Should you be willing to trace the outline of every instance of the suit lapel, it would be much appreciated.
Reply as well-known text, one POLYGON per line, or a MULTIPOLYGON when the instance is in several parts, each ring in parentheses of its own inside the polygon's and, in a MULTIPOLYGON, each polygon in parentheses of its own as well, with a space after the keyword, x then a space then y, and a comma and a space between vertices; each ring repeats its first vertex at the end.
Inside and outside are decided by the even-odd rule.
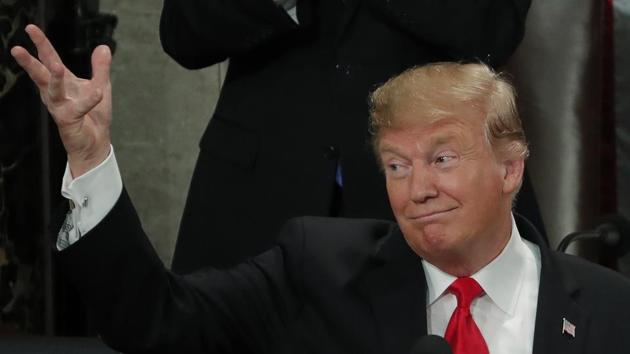
POLYGON ((374 256, 370 265, 363 278, 363 285, 369 296, 377 327, 386 351, 392 353, 407 353, 416 339, 427 334, 426 319, 426 290, 424 273, 419 258, 407 245, 401 233, 398 231, 391 234, 379 248, 374 256))
POLYGON ((576 304, 573 297, 577 292, 566 288, 561 279, 550 271, 548 266, 543 265, 538 301, 534 340, 534 353, 560 354, 565 353, 580 353, 584 347, 584 342, 588 328, 587 316, 576 304), (566 319, 568 325, 575 325, 575 336, 563 332, 563 319, 566 319))
POLYGON ((588 331, 588 313, 577 305, 576 300, 579 295, 580 285, 572 274, 562 271, 552 253, 548 248, 540 235, 528 221, 518 216, 517 223, 520 232, 527 239, 539 245, 541 256, 541 274, 535 328, 533 353, 548 354, 579 353, 583 352, 585 335, 588 331), (568 333, 563 333, 563 319, 565 319, 568 326, 575 325, 575 337, 568 333))

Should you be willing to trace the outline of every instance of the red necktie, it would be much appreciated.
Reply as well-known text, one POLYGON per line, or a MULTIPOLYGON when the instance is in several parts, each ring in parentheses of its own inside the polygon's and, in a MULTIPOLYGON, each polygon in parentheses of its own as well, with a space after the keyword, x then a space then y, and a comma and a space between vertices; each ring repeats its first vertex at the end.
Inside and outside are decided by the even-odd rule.
POLYGON ((446 330, 445 339, 450 345, 454 354, 489 354, 487 345, 479 329, 475 323, 470 311, 470 305, 473 299, 483 294, 483 290, 479 284, 473 279, 468 277, 463 277, 456 280, 451 284, 448 290, 456 296, 457 300, 457 307, 453 313, 446 330))

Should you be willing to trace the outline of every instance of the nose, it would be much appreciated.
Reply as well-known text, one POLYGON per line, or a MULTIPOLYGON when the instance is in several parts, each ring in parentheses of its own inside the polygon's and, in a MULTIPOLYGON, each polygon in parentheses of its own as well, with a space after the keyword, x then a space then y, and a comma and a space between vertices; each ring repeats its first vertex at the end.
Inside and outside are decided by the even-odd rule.
POLYGON ((411 178, 409 179, 410 187, 409 189, 410 193, 410 199, 415 203, 424 203, 433 198, 437 197, 438 191, 436 184, 435 175, 425 166, 418 166, 420 165, 412 167, 411 178))

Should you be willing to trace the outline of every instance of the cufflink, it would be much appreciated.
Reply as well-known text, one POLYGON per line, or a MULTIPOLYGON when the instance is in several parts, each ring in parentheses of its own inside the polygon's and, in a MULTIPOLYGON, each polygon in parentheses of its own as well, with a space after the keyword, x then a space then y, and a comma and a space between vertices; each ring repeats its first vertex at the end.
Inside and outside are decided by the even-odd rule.
MULTIPOLYGON (((83 197, 80 204, 83 208, 87 207, 88 205, 89 198, 87 197, 83 197)), ((69 205, 71 210, 74 210, 76 207, 76 205, 72 199, 69 199, 69 205)))

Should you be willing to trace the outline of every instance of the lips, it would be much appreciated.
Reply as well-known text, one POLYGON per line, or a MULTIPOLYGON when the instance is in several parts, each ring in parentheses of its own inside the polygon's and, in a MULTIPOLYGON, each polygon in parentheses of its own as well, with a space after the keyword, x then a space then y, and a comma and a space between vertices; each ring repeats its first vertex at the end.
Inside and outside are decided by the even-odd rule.
POLYGON ((452 211, 456 209, 455 207, 451 208, 447 208, 418 214, 410 217, 408 219, 415 221, 424 222, 429 222, 442 217, 447 216, 452 211))

